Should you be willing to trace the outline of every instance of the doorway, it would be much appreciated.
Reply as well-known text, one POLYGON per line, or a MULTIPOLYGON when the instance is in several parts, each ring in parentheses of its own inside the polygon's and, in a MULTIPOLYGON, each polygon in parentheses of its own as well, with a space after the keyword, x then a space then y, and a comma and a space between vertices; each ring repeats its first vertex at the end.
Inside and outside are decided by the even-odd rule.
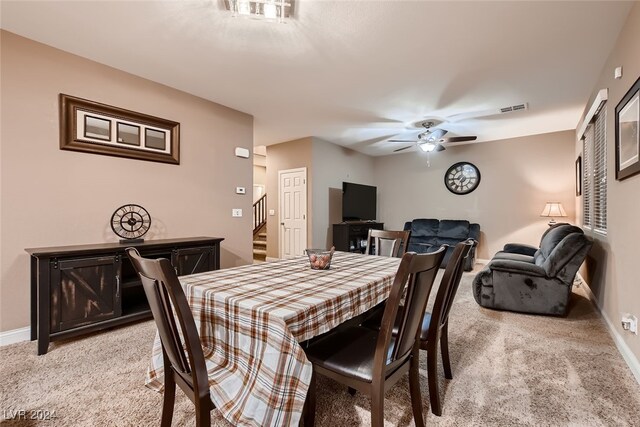
POLYGON ((279 256, 281 259, 304 255, 304 250, 307 244, 307 221, 306 217, 307 201, 307 187, 306 183, 307 169, 305 168, 291 169, 278 171, 279 216, 279 256))

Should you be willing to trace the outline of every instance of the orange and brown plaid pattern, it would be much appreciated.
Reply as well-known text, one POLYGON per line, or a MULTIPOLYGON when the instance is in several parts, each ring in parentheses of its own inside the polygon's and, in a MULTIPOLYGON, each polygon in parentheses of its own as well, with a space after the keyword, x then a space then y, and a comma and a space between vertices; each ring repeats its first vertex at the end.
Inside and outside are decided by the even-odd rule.
MULTIPOLYGON (((208 372, 211 398, 226 419, 235 425, 258 426, 283 426, 298 425, 311 377, 312 367, 299 343, 325 332, 373 307, 387 298, 401 259, 335 252, 330 270, 311 270, 307 256, 180 277, 197 325, 205 354, 208 372)), ((147 374, 147 386, 161 391, 163 372, 160 340, 156 335, 153 349, 152 364, 147 374)))

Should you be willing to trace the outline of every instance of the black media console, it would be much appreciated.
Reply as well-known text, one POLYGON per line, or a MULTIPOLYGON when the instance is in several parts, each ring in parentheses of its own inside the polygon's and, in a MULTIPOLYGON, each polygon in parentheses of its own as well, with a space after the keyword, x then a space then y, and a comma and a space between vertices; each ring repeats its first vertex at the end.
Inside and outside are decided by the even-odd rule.
POLYGON ((333 244, 336 250, 348 252, 357 252, 364 253, 369 229, 383 230, 384 223, 372 222, 365 221, 367 222, 346 222, 337 224, 333 224, 333 244))
POLYGON ((152 317, 141 282, 124 250, 129 246, 137 248, 141 255, 148 258, 168 258, 179 276, 219 269, 220 245, 223 238, 205 237, 183 239, 148 240, 141 243, 120 244, 116 243, 25 249, 31 255, 31 340, 38 340, 38 355, 46 354, 50 340, 66 338, 112 327, 152 317))

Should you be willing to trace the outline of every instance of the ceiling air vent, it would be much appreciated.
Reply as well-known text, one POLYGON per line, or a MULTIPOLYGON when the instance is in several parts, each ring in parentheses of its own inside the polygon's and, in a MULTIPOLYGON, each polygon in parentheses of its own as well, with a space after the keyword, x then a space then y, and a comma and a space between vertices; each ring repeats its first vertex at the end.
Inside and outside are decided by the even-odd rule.
POLYGON ((502 114, 519 111, 524 110, 528 110, 528 104, 526 103, 522 103, 524 104, 519 104, 511 106, 500 108, 500 113, 502 114))

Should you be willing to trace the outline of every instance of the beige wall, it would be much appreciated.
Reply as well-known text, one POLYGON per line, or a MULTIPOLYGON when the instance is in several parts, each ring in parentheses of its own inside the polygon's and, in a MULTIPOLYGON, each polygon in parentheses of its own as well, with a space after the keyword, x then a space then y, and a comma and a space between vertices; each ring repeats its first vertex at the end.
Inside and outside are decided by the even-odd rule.
MULTIPOLYGON (((585 108, 585 115, 599 89, 609 88, 609 96, 606 104, 607 118, 606 126, 607 146, 607 206, 608 228, 606 236, 586 231, 596 240, 583 273, 604 314, 629 351, 622 350, 631 366, 635 366, 636 375, 640 375, 640 336, 631 334, 622 330, 620 321, 623 313, 631 313, 640 318, 640 281, 638 277, 638 243, 640 236, 640 174, 619 182, 615 178, 615 108, 640 75, 640 2, 636 2, 632 9, 615 45, 589 98, 589 102, 585 108), (614 79, 614 69, 619 66, 623 66, 623 77, 619 80, 614 79)), ((582 218, 582 199, 578 198, 575 203, 579 218, 582 218)), ((575 145, 575 156, 581 153, 582 147, 578 140, 575 145)))
POLYGON ((274 209, 276 215, 267 217, 267 257, 279 257, 278 249, 279 241, 278 170, 307 167, 307 242, 306 247, 327 248, 332 245, 331 224, 341 222, 341 190, 343 181, 348 181, 372 185, 374 178, 374 158, 314 137, 308 137, 301 139, 268 146, 266 158, 267 166, 267 198, 268 210, 274 209))
MULTIPOLYGON (((254 162, 253 169, 253 202, 255 203, 265 193, 266 187, 266 166, 258 165, 254 162), (262 193, 258 194, 256 190, 257 186, 262 187, 262 193)), ((262 156, 258 156, 260 157, 265 158, 262 156)))
POLYGON ((342 181, 370 185, 374 185, 374 158, 314 137, 312 150, 313 168, 313 184, 312 188, 313 198, 313 246, 317 248, 329 248, 332 244, 332 224, 342 222, 342 181))
POLYGON ((402 229, 404 222, 416 218, 463 219, 479 223, 481 228, 481 239, 477 257, 487 260, 507 242, 538 244, 541 234, 547 227, 548 219, 540 217, 546 201, 561 201, 570 217, 564 219, 570 222, 574 219, 574 133, 569 131, 505 140, 451 147, 444 151, 431 154, 428 168, 426 153, 416 152, 375 158, 376 184, 378 188, 379 220, 385 222, 385 229, 402 229), (450 165, 461 161, 467 161, 477 165, 481 174, 481 182, 475 191, 467 195, 455 195, 447 190, 444 184, 444 174, 450 165))
POLYGON ((234 146, 251 147, 253 143, 253 120, 250 116, 211 102, 46 46, 4 31, 1 35, 2 72, 1 77, 1 201, 0 332, 29 325, 29 259, 23 248, 118 241, 108 225, 111 214, 120 205, 133 202, 143 205, 152 215, 152 228, 145 238, 150 239, 204 236, 225 237, 222 246, 222 267, 251 263, 251 197, 234 195, 235 186, 252 187, 252 160, 234 157, 234 146), (59 150, 58 98, 60 92, 180 122, 181 128, 181 165, 174 165, 59 150), (243 208, 247 214, 242 218, 231 218, 231 208, 243 208))
POLYGON ((275 216, 267 215, 267 257, 279 258, 279 216, 278 193, 278 171, 306 167, 307 171, 307 243, 312 246, 312 224, 313 224, 311 191, 312 187, 312 146, 313 138, 309 137, 273 145, 267 146, 266 161, 266 175, 267 209, 275 212, 275 216))

